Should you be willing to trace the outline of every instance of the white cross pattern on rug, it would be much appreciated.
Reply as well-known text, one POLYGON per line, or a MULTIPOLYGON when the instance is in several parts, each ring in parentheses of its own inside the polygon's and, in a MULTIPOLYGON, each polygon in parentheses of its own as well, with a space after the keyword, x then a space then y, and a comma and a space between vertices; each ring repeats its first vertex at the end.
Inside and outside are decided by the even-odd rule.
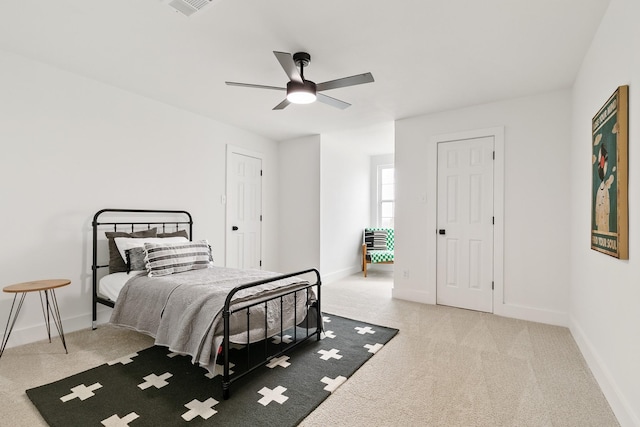
POLYGON ((118 363, 120 363, 123 365, 133 362, 133 358, 139 355, 137 354, 139 353, 133 353, 128 355, 127 355, 117 359, 111 361, 106 363, 110 366, 112 366, 118 363))
POLYGON ((272 343, 275 344, 285 343, 288 344, 292 342, 292 336, 288 335, 284 335, 282 338, 278 335, 277 335, 272 338, 273 339, 272 343))
POLYGON ((127 414, 124 418, 120 418, 116 413, 110 417, 106 419, 101 421, 101 424, 107 427, 128 427, 130 422, 134 421, 136 419, 140 416, 134 412, 127 414))
POLYGON ((371 327, 367 326, 365 327, 356 327, 353 329, 355 329, 359 332, 357 333, 363 335, 366 334, 374 334, 375 332, 371 327))
POLYGON ((289 360, 289 356, 284 355, 277 358, 273 358, 266 366, 271 369, 276 368, 274 367, 279 366, 285 368, 286 368, 292 364, 287 361, 289 360))
POLYGON ((336 336, 334 332, 329 330, 329 331, 324 332, 324 336, 329 338, 334 339, 336 336))
MULTIPOLYGON (((205 375, 206 378, 212 379, 216 377, 217 376, 222 376, 223 374, 224 367, 225 366, 216 364, 214 369, 214 373, 207 372, 205 375)), ((230 362, 229 365, 229 374, 231 375, 235 372, 231 369, 236 365, 230 362)))
POLYGON ((375 345, 367 344, 364 345, 364 348, 367 348, 369 353, 373 353, 374 354, 380 349, 383 347, 383 344, 377 343, 375 345))
POLYGON ((281 386, 277 386, 276 388, 272 390, 264 386, 258 393, 264 396, 257 401, 264 406, 266 406, 273 401, 275 401, 280 404, 283 404, 289 397, 282 395, 287 389, 281 386))
POLYGON ((329 323, 332 321, 330 320, 331 318, 327 316, 323 316, 323 322, 328 323, 329 323))
POLYGON ((190 421, 198 416, 206 420, 218 412, 212 408, 220 402, 212 398, 209 398, 203 402, 195 399, 188 403, 184 405, 190 410, 186 412, 181 416, 185 421, 190 421))
POLYGON ((338 354, 340 350, 336 349, 333 349, 329 351, 324 350, 320 350, 316 353, 323 355, 319 358, 323 360, 328 360, 332 358, 336 359, 340 359, 344 356, 338 354))
POLYGON ((92 392, 102 387, 101 383, 95 383, 88 387, 83 384, 81 384, 70 389, 73 393, 60 397, 61 402, 66 402, 75 398, 79 398, 82 402, 83 401, 96 395, 92 392))
POLYGON ((172 374, 167 372, 159 376, 151 374, 142 378, 146 381, 138 385, 140 389, 144 390, 152 386, 157 387, 155 388, 159 389, 167 385, 168 385, 167 379, 173 376, 172 374))
POLYGON ((325 377, 322 378, 321 382, 325 384, 327 384, 324 388, 325 391, 329 391, 331 394, 334 391, 347 380, 347 378, 342 376, 339 376, 334 379, 325 376, 325 377))

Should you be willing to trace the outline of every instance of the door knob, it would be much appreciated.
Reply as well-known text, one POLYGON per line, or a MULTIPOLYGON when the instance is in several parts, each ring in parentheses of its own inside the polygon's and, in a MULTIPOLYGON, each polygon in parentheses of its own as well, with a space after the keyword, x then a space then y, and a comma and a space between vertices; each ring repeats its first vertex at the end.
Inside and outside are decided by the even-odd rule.
POLYGON ((438 232, 440 235, 444 235, 446 234, 446 230, 444 229, 439 229, 438 232))
POLYGON ((237 231, 238 229, 238 227, 236 226, 232 226, 232 231, 237 231))

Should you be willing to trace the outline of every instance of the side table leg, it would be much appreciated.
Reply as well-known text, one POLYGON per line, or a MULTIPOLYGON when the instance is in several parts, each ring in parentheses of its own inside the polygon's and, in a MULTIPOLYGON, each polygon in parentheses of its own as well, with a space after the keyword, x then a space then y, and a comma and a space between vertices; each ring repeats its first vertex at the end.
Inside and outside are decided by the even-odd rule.
MULTIPOLYGON (((62 323, 58 306, 57 300, 54 289, 50 289, 51 296, 50 300, 51 304, 50 306, 48 297, 47 300, 47 310, 48 308, 47 318, 49 313, 51 313, 53 317, 54 323, 58 331, 58 333, 62 341, 66 354, 68 354, 62 323)), ((45 289, 45 295, 47 292, 45 289)))
POLYGON ((0 349, 0 357, 1 357, 5 349, 10 335, 12 331, 19 313, 23 304, 26 294, 22 292, 21 297, 16 309, 15 313, 13 312, 17 296, 17 293, 16 293, 13 300, 8 319, 3 336, 2 343, 0 349), (11 318, 13 313, 13 319, 11 318))
POLYGON ((51 343, 50 322, 50 318, 49 316, 50 308, 49 304, 48 291, 46 290, 39 292, 40 301, 43 314, 48 335, 49 342, 51 343), (46 303, 42 301, 42 294, 44 291, 46 303), (46 309, 45 307, 46 304, 46 309))

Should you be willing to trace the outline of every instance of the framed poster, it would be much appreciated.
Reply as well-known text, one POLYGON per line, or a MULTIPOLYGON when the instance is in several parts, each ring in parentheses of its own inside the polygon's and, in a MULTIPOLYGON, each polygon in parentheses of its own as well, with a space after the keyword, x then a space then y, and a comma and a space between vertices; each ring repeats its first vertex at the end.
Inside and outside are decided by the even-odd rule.
POLYGON ((618 88, 592 119, 592 201, 591 248, 595 250, 620 259, 628 259, 628 85, 618 87, 618 88))

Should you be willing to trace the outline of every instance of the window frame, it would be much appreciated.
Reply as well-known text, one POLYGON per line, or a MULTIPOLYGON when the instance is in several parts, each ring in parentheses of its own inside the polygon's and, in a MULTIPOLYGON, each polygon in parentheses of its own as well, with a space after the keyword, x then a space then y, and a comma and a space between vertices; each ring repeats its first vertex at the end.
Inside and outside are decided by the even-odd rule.
POLYGON ((391 218, 391 226, 385 225, 384 228, 394 228, 395 220, 395 165, 392 163, 386 163, 384 164, 378 164, 376 173, 377 177, 376 184, 376 192, 377 196, 376 209, 377 216, 376 221, 377 227, 383 227, 382 222, 383 222, 382 207, 383 203, 392 203, 392 216, 383 218, 391 218), (393 170, 393 175, 394 197, 391 199, 382 199, 382 177, 383 171, 389 169, 393 170))

